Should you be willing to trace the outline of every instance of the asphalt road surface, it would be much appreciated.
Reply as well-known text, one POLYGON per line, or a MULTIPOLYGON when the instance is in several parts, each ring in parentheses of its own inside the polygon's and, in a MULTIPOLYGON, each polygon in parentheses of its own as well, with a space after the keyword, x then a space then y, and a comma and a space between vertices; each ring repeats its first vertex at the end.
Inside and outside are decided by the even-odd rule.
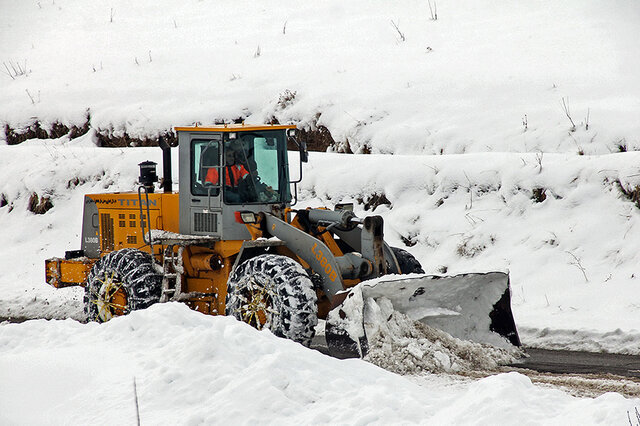
POLYGON ((565 374, 611 374, 629 377, 640 378, 640 356, 630 355, 559 350, 548 350, 542 349, 526 348, 525 350, 529 357, 518 363, 513 365, 514 367, 530 369, 539 372, 565 374))
MULTIPOLYGON (((566 374, 582 375, 587 374, 610 374, 640 379, 640 356, 606 353, 597 353, 576 351, 524 348, 528 357, 520 360, 511 367, 527 369, 543 373, 566 374)), ((311 347, 323 353, 328 354, 324 336, 316 336, 313 341, 311 347)))

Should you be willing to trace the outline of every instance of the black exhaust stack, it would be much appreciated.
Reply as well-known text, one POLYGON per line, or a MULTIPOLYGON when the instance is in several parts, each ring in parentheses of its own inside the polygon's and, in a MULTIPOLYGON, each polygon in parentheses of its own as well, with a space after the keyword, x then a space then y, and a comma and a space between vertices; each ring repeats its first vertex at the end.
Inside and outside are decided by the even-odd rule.
POLYGON ((145 188, 148 193, 154 193, 154 183, 158 181, 158 178, 156 172, 156 163, 151 161, 146 161, 139 164, 140 170, 139 183, 145 188))
POLYGON ((165 193, 172 193, 172 180, 171 157, 171 146, 168 144, 163 136, 160 136, 158 140, 159 145, 163 152, 163 173, 162 188, 165 193))

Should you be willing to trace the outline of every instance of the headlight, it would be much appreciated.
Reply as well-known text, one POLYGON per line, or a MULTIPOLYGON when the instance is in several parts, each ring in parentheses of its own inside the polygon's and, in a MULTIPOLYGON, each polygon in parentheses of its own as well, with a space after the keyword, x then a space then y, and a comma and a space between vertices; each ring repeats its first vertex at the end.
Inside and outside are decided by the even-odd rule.
POLYGON ((251 223, 255 223, 257 222, 257 218, 255 213, 251 212, 244 212, 236 211, 235 214, 236 221, 239 223, 245 223, 243 224, 251 223))

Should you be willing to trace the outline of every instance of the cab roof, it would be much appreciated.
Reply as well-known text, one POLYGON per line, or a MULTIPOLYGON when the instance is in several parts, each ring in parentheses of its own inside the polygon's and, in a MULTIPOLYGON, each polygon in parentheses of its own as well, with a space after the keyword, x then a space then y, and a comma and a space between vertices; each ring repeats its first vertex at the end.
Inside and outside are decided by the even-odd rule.
POLYGON ((175 132, 236 132, 247 131, 270 130, 274 130, 295 129, 297 125, 280 125, 258 124, 243 124, 229 124, 206 126, 202 126, 194 125, 196 126, 175 127, 175 132))

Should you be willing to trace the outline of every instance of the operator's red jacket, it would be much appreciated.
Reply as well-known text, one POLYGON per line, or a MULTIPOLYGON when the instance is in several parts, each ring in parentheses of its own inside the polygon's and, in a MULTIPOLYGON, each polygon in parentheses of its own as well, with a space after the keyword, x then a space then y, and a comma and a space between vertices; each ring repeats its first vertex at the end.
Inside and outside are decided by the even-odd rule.
MULTIPOLYGON (((248 173, 248 172, 243 165, 234 165, 230 166, 225 166, 225 176, 226 174, 225 185, 227 186, 236 187, 239 183, 248 173)), ((218 183, 219 176, 216 168, 210 168, 207 173, 204 181, 214 184, 214 185, 218 183)))

